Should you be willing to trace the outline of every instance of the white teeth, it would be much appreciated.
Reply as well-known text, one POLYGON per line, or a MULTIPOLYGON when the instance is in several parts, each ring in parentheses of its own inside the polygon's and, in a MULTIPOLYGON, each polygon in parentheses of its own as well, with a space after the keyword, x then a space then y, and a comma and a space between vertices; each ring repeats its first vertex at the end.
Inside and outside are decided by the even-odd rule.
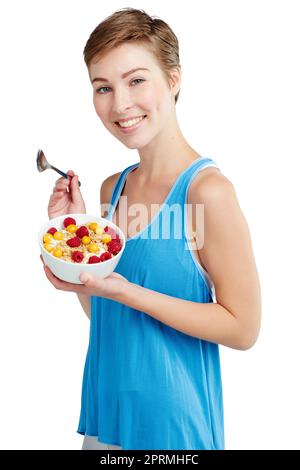
POLYGON ((142 115, 141 117, 127 121, 121 123, 120 121, 119 124, 122 127, 130 127, 136 124, 142 120, 143 120, 144 117, 142 115))

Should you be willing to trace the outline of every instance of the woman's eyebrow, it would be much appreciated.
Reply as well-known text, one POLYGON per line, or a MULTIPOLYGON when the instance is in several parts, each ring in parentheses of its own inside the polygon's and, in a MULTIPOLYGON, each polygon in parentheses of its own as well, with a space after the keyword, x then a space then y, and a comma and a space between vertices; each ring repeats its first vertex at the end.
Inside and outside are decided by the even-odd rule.
MULTIPOLYGON (((143 68, 136 68, 122 74, 121 78, 123 79, 130 75, 131 74, 135 72, 140 70, 149 71, 149 69, 145 68, 141 67, 143 68)), ((94 83, 95 81, 108 82, 110 81, 105 78, 99 77, 95 77, 96 78, 92 79, 92 82, 90 83, 94 83)))

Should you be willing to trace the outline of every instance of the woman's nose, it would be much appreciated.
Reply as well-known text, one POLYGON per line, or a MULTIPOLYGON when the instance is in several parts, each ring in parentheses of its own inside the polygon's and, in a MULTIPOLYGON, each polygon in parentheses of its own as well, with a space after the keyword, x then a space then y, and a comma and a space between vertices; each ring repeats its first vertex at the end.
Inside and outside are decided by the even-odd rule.
POLYGON ((119 115, 123 115, 126 110, 131 108, 131 103, 129 95, 125 93, 124 93, 122 94, 115 95, 114 106, 114 111, 117 116, 119 115))
POLYGON ((116 106, 114 112, 116 115, 117 116, 123 116, 127 111, 127 110, 131 108, 132 107, 128 104, 124 103, 121 104, 116 106))

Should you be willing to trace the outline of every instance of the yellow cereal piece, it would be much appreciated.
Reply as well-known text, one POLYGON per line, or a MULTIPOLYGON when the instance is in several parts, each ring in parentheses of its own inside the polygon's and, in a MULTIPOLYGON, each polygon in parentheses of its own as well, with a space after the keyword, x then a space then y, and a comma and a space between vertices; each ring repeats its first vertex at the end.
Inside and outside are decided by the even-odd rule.
POLYGON ((95 243, 90 243, 87 248, 88 248, 88 251, 94 253, 99 251, 99 248, 97 244, 95 243))
POLYGON ((45 243, 49 243, 51 242, 53 238, 52 234, 48 233, 46 233, 43 237, 44 244, 45 243))
POLYGON ((99 225, 95 222, 91 223, 90 223, 88 227, 89 229, 95 232, 96 232, 96 230, 98 226, 99 225))
POLYGON ((95 231, 95 232, 97 235, 101 235, 104 231, 104 229, 100 226, 98 226, 95 231))
POLYGON ((53 254, 54 256, 59 258, 62 257, 63 253, 61 249, 57 248, 55 250, 54 248, 53 254))
POLYGON ((76 232, 78 228, 77 225, 71 224, 69 224, 66 228, 65 230, 72 234, 76 232))
POLYGON ((53 238, 56 240, 62 240, 63 238, 63 233, 59 231, 58 231, 54 233, 53 238))
POLYGON ((106 233, 102 236, 101 240, 103 244, 104 242, 105 244, 109 243, 112 239, 110 235, 106 233))
POLYGON ((81 240, 83 245, 87 245, 91 242, 91 238, 88 236, 83 236, 81 240))
POLYGON ((51 252, 54 248, 54 246, 50 243, 46 243, 45 242, 44 247, 46 250, 46 251, 51 252))
POLYGON ((69 233, 75 233, 77 231, 78 227, 76 225, 72 224, 71 224, 67 226, 66 229, 69 233))

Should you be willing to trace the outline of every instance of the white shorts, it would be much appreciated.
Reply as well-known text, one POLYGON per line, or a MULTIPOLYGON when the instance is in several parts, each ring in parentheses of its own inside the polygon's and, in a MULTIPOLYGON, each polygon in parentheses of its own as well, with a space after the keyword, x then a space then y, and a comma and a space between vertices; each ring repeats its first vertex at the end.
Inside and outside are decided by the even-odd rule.
POLYGON ((100 442, 98 440, 97 436, 91 436, 85 435, 84 438, 82 446, 82 450, 120 450, 123 448, 122 447, 115 445, 108 444, 100 442))

